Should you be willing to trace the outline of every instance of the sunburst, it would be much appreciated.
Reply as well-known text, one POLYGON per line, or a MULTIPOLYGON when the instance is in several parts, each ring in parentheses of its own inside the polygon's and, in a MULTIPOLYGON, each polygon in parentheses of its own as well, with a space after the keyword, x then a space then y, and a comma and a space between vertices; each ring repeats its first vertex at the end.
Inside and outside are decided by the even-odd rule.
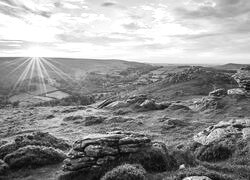
POLYGON ((51 81, 53 78, 52 73, 55 74, 62 79, 66 81, 70 80, 74 80, 69 75, 59 68, 54 65, 53 59, 40 57, 42 51, 40 51, 41 49, 36 48, 32 48, 28 50, 32 53, 30 53, 30 57, 24 58, 18 58, 12 61, 6 62, 3 66, 6 68, 10 69, 10 71, 7 75, 7 79, 11 75, 20 73, 10 92, 12 94, 20 89, 24 84, 28 82, 28 88, 30 88, 33 79, 36 78, 38 79, 38 83, 40 87, 41 93, 44 92, 46 97, 47 88, 46 90, 47 85, 47 81, 51 81))

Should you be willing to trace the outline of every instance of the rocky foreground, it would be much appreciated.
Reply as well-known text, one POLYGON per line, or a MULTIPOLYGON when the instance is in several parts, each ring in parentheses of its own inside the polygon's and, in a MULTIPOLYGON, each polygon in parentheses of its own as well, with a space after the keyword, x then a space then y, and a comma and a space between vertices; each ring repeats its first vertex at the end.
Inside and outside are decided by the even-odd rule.
MULTIPOLYGON (((162 101, 144 94, 131 96, 124 98, 111 98, 89 106, 55 107, 36 107, 9 109, 0 110, 0 164, 0 179, 9 180, 51 179, 68 180, 109 180, 120 175, 120 171, 127 175, 136 175, 137 180, 215 180, 250 180, 250 111, 248 82, 245 77, 238 74, 234 77, 239 83, 238 87, 228 89, 222 88, 216 89, 205 96, 192 98, 188 100, 162 101)), ((244 69, 239 73, 247 73, 249 69, 244 69)))

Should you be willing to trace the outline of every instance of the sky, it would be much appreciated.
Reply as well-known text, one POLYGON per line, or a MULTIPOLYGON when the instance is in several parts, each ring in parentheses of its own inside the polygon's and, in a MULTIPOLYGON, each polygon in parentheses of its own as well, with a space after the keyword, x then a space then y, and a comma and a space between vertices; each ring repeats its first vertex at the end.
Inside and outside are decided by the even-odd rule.
POLYGON ((100 0, 0 0, 0 56, 59 57, 110 59, 120 59, 156 63, 213 63, 217 64, 234 62, 235 63, 250 63, 250 0, 112 0, 108 1, 100 0))

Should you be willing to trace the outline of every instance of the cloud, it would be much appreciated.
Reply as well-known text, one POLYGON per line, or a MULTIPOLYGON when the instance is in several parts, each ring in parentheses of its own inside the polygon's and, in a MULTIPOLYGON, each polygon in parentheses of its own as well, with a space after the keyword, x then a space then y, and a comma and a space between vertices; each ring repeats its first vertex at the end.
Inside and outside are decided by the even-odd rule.
POLYGON ((195 0, 193 0, 185 7, 178 7, 176 10, 177 14, 179 15, 183 18, 196 18, 194 19, 201 18, 230 18, 242 15, 242 14, 249 13, 250 9, 250 1, 248 0, 223 0, 211 1, 203 0, 199 1, 195 0))
POLYGON ((109 7, 117 5, 117 3, 115 2, 105 2, 100 5, 104 7, 109 7))
POLYGON ((55 7, 55 3, 51 2, 43 3, 39 6, 37 6, 36 7, 35 2, 29 0, 25 1, 27 3, 24 3, 19 0, 3 0, 0 4, 0 13, 4 13, 3 14, 19 18, 26 14, 30 14, 39 15, 48 18, 51 16, 52 12, 51 13, 51 8, 55 7))

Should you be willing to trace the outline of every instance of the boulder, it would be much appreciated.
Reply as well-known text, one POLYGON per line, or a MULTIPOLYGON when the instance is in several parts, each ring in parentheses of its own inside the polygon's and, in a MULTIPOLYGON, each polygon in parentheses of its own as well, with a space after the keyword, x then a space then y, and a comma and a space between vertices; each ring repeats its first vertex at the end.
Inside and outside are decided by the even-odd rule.
POLYGON ((8 164, 11 169, 17 169, 21 168, 34 167, 52 164, 55 164, 63 161, 66 157, 66 156, 61 150, 57 150, 51 147, 37 146, 28 146, 20 148, 19 149, 9 154, 4 157, 4 161, 8 164))
POLYGON ((117 101, 113 102, 107 105, 106 108, 113 109, 123 108, 128 106, 129 104, 127 102, 123 101, 117 101))
POLYGON ((245 97, 247 95, 247 91, 245 89, 241 88, 236 88, 232 89, 229 89, 227 92, 228 95, 234 97, 245 97))
MULTIPOLYGON (((8 172, 9 167, 4 161, 0 159, 0 176, 6 174, 7 170, 8 172)), ((0 177, 0 179, 1 179, 1 178, 0 177)))
POLYGON ((223 88, 219 88, 221 89, 217 89, 209 93, 209 96, 212 96, 219 97, 227 95, 227 91, 223 88))
POLYGON ((149 99, 145 100, 141 105, 140 103, 140 107, 146 110, 154 110, 158 109, 158 108, 155 101, 154 100, 150 100, 149 99))
POLYGON ((242 133, 243 139, 245 139, 249 141, 250 141, 250 127, 242 129, 242 133))
POLYGON ((52 147, 57 149, 66 150, 70 148, 70 146, 65 140, 57 138, 53 136, 48 133, 40 132, 34 132, 36 133, 26 135, 18 136, 14 139, 14 141, 7 143, 0 147, 0 158, 2 158, 11 153, 19 149, 28 145, 36 145, 41 146, 52 147))
POLYGON ((214 142, 217 142, 222 140, 227 137, 235 136, 240 137, 247 138, 248 136, 250 124, 250 119, 235 119, 237 120, 232 120, 225 122, 226 121, 222 121, 217 124, 213 126, 211 126, 194 136, 194 141, 195 141, 203 145, 208 145, 214 142))
POLYGON ((104 134, 96 134, 90 135, 82 139, 75 142, 72 147, 68 155, 68 157, 64 162, 63 169, 67 173, 60 179, 74 179, 73 176, 78 173, 78 177, 85 177, 89 174, 93 174, 104 173, 113 168, 124 163, 140 163, 147 170, 164 171, 168 168, 170 169, 174 167, 172 161, 173 161, 167 153, 167 149, 165 144, 153 143, 148 137, 143 134, 136 133, 115 131, 110 133, 104 134))
POLYGON ((135 95, 131 97, 129 97, 126 101, 127 103, 132 104, 138 103, 139 104, 143 103, 147 98, 147 95, 143 94, 141 95, 135 95))
POLYGON ((188 177, 186 177, 182 180, 211 180, 209 177, 205 176, 192 176, 188 177))
POLYGON ((116 100, 114 98, 111 98, 107 99, 99 103, 100 104, 96 107, 100 109, 105 107, 110 104, 114 102, 116 100))
POLYGON ((182 104, 176 103, 171 104, 168 108, 168 109, 173 110, 190 110, 190 108, 182 104))

